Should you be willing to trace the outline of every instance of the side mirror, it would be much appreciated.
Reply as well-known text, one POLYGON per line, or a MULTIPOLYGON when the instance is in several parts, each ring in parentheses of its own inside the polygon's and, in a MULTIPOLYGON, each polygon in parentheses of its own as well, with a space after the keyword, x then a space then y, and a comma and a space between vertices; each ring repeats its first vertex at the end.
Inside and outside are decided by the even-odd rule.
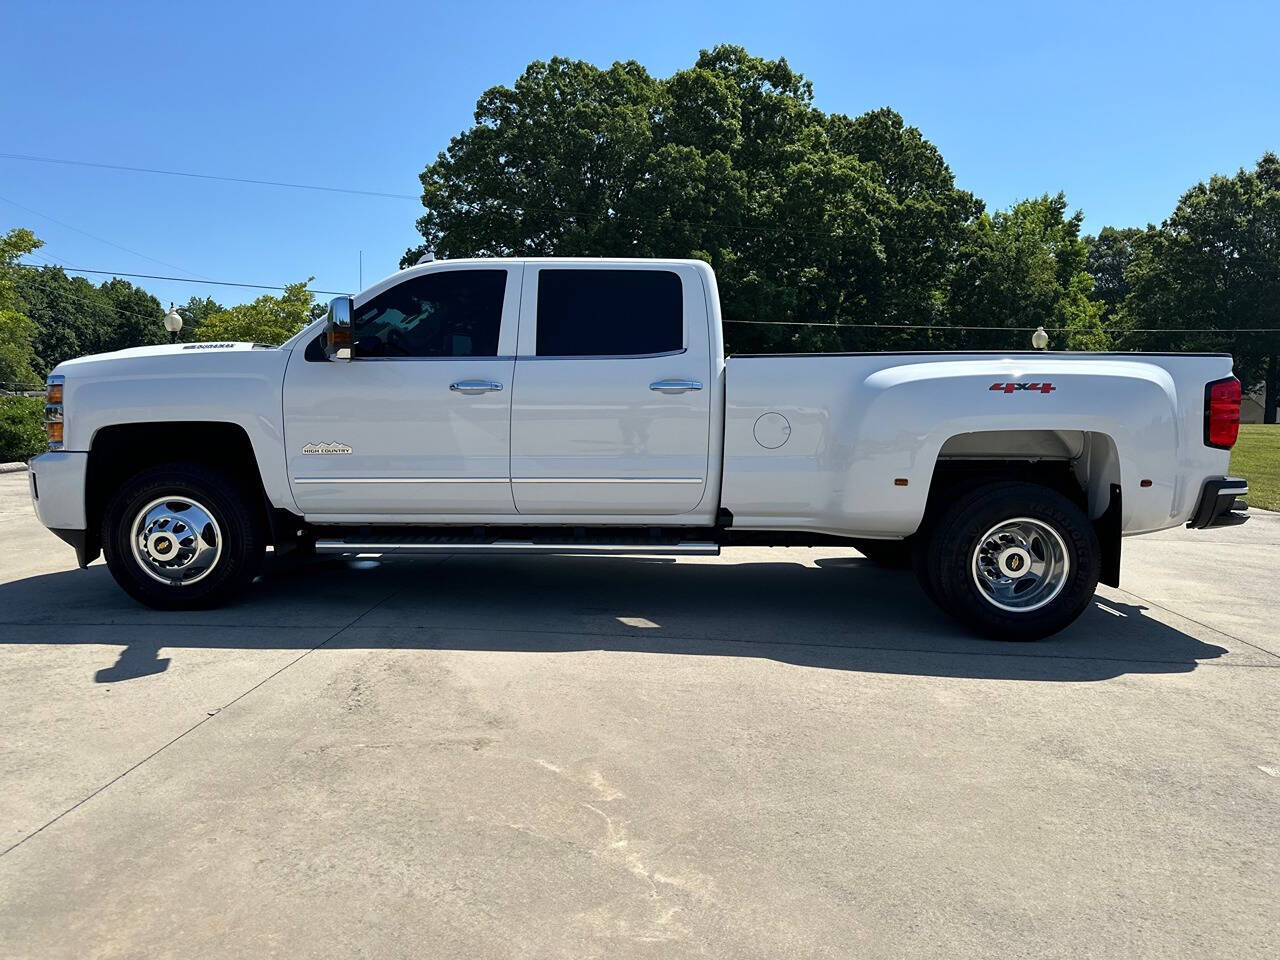
POLYGON ((343 296, 332 300, 328 308, 326 331, 326 353, 330 360, 345 362, 352 358, 352 326, 353 302, 351 297, 343 296))

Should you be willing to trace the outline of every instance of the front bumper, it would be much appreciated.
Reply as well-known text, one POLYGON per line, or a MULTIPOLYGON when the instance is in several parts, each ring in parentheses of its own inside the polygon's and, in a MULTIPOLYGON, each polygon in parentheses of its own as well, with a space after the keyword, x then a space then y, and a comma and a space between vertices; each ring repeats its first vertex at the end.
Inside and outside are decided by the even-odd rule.
POLYGON ((75 548, 79 565, 84 567, 99 555, 96 532, 87 530, 86 491, 87 453, 57 451, 47 453, 32 459, 29 464, 29 482, 34 507, 38 519, 55 534, 75 548))
POLYGON ((45 526, 51 529, 71 529, 82 530, 86 528, 85 485, 88 456, 86 452, 48 452, 31 460, 29 464, 30 488, 36 515, 45 526))
POLYGON ((1199 500, 1187 526, 1193 529, 1199 529, 1222 525, 1232 525, 1245 522, 1248 518, 1244 511, 1248 506, 1237 499, 1248 495, 1249 490, 1246 479, 1234 477, 1216 477, 1206 480, 1199 500))

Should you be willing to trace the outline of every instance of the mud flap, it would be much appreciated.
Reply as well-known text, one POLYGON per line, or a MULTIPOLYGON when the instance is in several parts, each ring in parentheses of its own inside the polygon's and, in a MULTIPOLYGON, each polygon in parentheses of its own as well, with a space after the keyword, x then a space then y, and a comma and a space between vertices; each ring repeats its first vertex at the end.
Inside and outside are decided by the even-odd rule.
POLYGON ((1118 588, 1120 579, 1122 533, 1122 497, 1120 484, 1109 484, 1110 495, 1108 508, 1093 522, 1100 549, 1100 570, 1099 583, 1118 588))

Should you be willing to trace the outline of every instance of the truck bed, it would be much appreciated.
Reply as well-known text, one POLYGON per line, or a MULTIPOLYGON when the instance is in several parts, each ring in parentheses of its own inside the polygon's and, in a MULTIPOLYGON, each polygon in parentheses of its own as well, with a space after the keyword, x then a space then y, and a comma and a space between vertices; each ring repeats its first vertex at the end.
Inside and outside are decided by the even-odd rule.
POLYGON ((1223 354, 1094 354, 1028 351, 743 355, 726 359, 723 506, 733 514, 735 527, 786 529, 894 538, 910 535, 922 520, 935 463, 959 452, 970 458, 1032 457, 1073 461, 1089 485, 1091 514, 1096 517, 1107 508, 1112 481, 1124 491, 1122 528, 1126 535, 1159 530, 1188 521, 1206 478, 1226 473, 1230 453, 1204 445, 1202 433, 1206 383, 1231 376, 1231 357, 1223 354))

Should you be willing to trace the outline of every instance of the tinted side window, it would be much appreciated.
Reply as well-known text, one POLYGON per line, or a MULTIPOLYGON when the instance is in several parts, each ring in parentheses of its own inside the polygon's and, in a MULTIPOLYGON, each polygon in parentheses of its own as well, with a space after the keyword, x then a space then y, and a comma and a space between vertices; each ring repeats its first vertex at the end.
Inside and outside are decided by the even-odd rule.
POLYGON ((503 270, 457 270, 424 274, 407 280, 385 291, 357 309, 353 318, 354 354, 358 357, 496 357, 507 273, 503 270))
POLYGON ((667 353, 683 348, 682 285, 676 272, 656 270, 611 270, 541 269, 538 282, 536 353, 541 356, 599 356, 667 353))

